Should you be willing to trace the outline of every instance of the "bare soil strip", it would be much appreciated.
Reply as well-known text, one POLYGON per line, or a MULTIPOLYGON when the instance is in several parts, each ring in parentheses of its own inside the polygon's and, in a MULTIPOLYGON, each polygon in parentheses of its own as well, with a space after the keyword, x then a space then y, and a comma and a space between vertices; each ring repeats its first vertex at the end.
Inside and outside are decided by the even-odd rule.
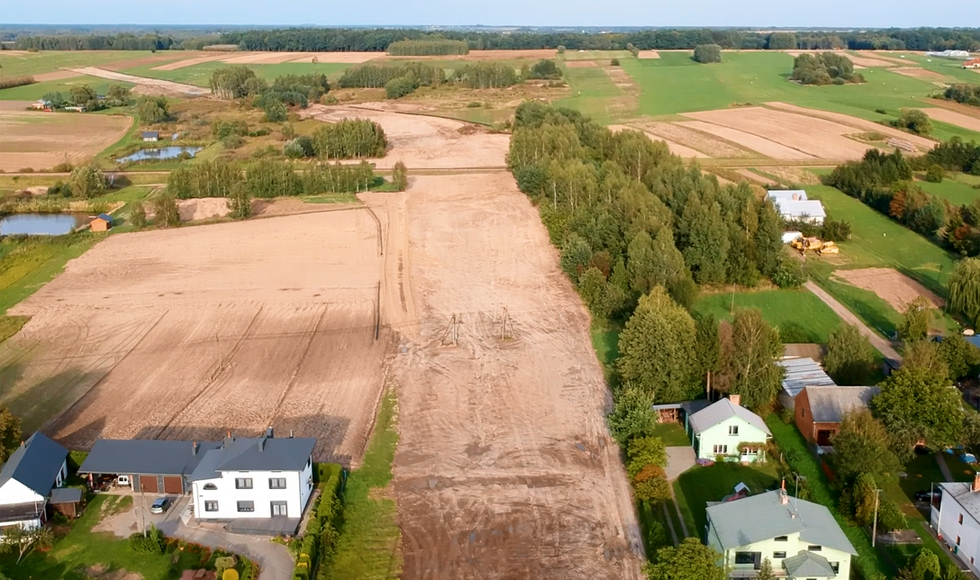
POLYGON ((670 140, 648 131, 625 125, 610 125, 609 129, 615 132, 627 129, 636 130, 640 130, 653 140, 658 141, 664 141, 672 153, 683 158, 707 158, 708 155, 686 146, 670 140))
POLYGON ((772 184, 773 180, 765 177, 754 172, 750 169, 737 169, 737 173, 750 181, 767 186, 772 184))
POLYGON ((153 70, 170 71, 215 61, 219 61, 230 57, 226 54, 210 54, 203 56, 196 56, 196 57, 165 64, 153 68, 153 70))
POLYGON ((668 140, 684 144, 713 158, 741 158, 752 157, 756 154, 735 144, 704 132, 681 126, 677 124, 664 122, 646 122, 635 124, 649 133, 668 140))
POLYGON ((303 57, 305 53, 301 52, 254 52, 252 53, 240 54, 236 56, 235 53, 227 57, 222 61, 229 64, 278 64, 291 61, 303 57))
POLYGON ((593 68, 598 66, 598 63, 596 61, 588 60, 571 60, 564 63, 570 68, 593 68))
POLYGON ((131 118, 120 115, 104 115, 73 113, 48 113, 25 110, 26 102, 10 102, 16 105, 0 108, 0 170, 10 172, 28 168, 39 170, 48 169, 62 163, 77 164, 88 160, 123 137, 131 125, 131 118))
POLYGON ((42 82, 68 79, 82 76, 81 74, 70 70, 60 70, 51 72, 31 75, 37 82, 42 82))
POLYGON ((912 67, 914 68, 894 68, 890 71, 905 76, 931 81, 945 82, 951 79, 945 75, 921 68, 912 67))
MULTIPOLYGON (((402 223, 388 223, 387 272, 397 272, 398 292, 404 291, 404 307, 396 307, 394 326, 404 329, 390 375, 398 386, 401 422, 394 485, 403 537, 404 579, 454 578, 639 579, 641 545, 625 473, 602 416, 612 404, 589 340, 589 316, 561 269, 537 212, 506 172, 486 175, 417 177, 406 194, 365 196, 370 206, 383 202, 403 207, 402 223), (458 324, 458 345, 444 345, 454 315, 458 324), (406 313, 415 308, 417 322, 406 313)), ((394 220, 398 212, 390 205, 388 215, 394 220)))
POLYGON ((815 157, 804 152, 793 149, 760 136, 737 129, 699 120, 694 120, 676 123, 684 127, 712 134, 721 138, 735 142, 742 146, 755 151, 767 157, 784 160, 793 160, 814 159, 815 157))
POLYGON ((654 50, 641 50, 636 58, 643 59, 660 59, 660 55, 658 51, 654 50))
POLYGON ((78 73, 112 80, 128 82, 137 85, 133 92, 141 94, 155 94, 179 96, 199 96, 210 94, 210 90, 195 86, 176 82, 137 76, 111 71, 96 67, 69 69, 78 73))
POLYGON ((839 269, 834 273, 835 277, 858 287, 871 291, 886 301, 898 312, 904 312, 910 302, 920 296, 927 298, 935 308, 941 308, 945 303, 942 298, 927 289, 917 282, 893 269, 885 268, 848 269, 839 269))
POLYGON ((859 129, 864 132, 874 132, 906 141, 925 151, 931 150, 936 142, 927 138, 907 133, 891 127, 844 114, 811 109, 781 102, 768 102, 764 104, 768 107, 796 113, 803 115, 832 121, 859 129))
POLYGON ((920 109, 927 114, 932 119, 951 124, 974 131, 980 132, 980 109, 976 109, 977 113, 973 116, 944 108, 924 108, 920 109))
POLYGON ((302 53, 304 55, 288 62, 305 62, 312 63, 314 58, 320 63, 358 64, 379 58, 385 53, 373 52, 318 52, 314 53, 302 53))

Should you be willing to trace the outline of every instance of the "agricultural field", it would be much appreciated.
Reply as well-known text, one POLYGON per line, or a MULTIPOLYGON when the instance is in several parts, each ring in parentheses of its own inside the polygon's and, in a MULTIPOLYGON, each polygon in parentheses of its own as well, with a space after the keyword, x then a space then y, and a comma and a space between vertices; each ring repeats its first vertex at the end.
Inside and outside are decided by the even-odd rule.
POLYGON ((980 176, 975 176, 958 173, 947 174, 941 183, 933 183, 922 180, 916 181, 916 185, 931 194, 942 198, 955 205, 971 204, 980 197, 980 176))
MULTIPOLYGON (((146 65, 124 70, 125 73, 137 76, 166 80, 203 87, 210 87, 210 78, 214 71, 231 66, 235 63, 212 60, 204 63, 173 69, 167 69, 158 66, 146 65)), ((333 63, 321 62, 314 64, 310 62, 287 62, 283 63, 255 64, 248 63, 244 65, 255 71, 258 76, 268 81, 272 81, 279 76, 290 74, 303 74, 320 73, 335 78, 344 70, 353 65, 349 63, 333 63)))

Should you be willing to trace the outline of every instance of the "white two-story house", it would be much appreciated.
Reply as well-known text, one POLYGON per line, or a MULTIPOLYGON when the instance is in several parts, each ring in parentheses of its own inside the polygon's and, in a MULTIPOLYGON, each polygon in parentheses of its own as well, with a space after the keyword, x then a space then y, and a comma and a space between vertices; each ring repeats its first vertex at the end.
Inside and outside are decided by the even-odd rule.
POLYGON ((731 394, 729 397, 716 402, 690 416, 689 423, 693 445, 698 459, 713 460, 720 456, 744 462, 764 461, 766 444, 771 437, 771 432, 759 416, 740 406, 740 396, 731 394))
POLYGON ((310 438, 274 438, 271 427, 265 436, 256 438, 226 437, 219 448, 207 451, 191 475, 194 513, 198 520, 231 520, 261 518, 301 518, 313 490, 312 453, 317 440, 310 438))
POLYGON ((980 574, 980 474, 977 474, 973 482, 953 482, 941 483, 936 486, 941 493, 941 501, 932 503, 930 522, 940 538, 959 559, 968 564, 970 571, 974 574, 980 574))
POLYGON ((777 576, 795 580, 811 580, 849 579, 851 556, 858 554, 825 506, 788 496, 784 490, 776 490, 740 499, 710 505, 707 509, 707 543, 721 554, 730 578, 750 578, 755 576, 765 559, 769 560, 777 576))
POLYGON ((39 528, 46 520, 46 509, 53 490, 61 487, 67 477, 67 450, 40 432, 36 432, 12 453, 0 472, 0 527, 4 527, 17 525, 30 529, 39 528))

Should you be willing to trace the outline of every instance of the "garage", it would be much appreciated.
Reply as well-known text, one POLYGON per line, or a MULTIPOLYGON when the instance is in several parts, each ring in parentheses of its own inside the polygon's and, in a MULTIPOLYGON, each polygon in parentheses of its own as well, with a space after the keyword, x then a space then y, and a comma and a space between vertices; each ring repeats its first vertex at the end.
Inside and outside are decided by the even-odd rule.
POLYGON ((108 480, 119 486, 118 476, 122 475, 131 482, 133 491, 149 494, 183 495, 191 492, 188 479, 207 451, 220 447, 220 442, 174 441, 159 440, 98 440, 77 472, 88 477, 91 489, 99 489, 98 482, 108 480))

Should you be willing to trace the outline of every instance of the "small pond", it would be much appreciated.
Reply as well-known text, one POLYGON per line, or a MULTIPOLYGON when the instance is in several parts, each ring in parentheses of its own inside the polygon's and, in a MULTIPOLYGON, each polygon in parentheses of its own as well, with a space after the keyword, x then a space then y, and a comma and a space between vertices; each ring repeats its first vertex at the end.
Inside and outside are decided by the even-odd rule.
POLYGON ((169 146, 160 148, 143 149, 127 156, 117 159, 117 163, 123 163, 147 161, 155 161, 175 159, 179 157, 182 153, 186 152, 192 157, 202 150, 202 147, 181 146, 169 146))
POLYGON ((76 212, 69 213, 50 213, 40 214, 36 213, 14 214, 3 217, 0 221, 0 236, 13 235, 62 235, 70 233, 77 227, 89 222, 89 214, 76 212))

